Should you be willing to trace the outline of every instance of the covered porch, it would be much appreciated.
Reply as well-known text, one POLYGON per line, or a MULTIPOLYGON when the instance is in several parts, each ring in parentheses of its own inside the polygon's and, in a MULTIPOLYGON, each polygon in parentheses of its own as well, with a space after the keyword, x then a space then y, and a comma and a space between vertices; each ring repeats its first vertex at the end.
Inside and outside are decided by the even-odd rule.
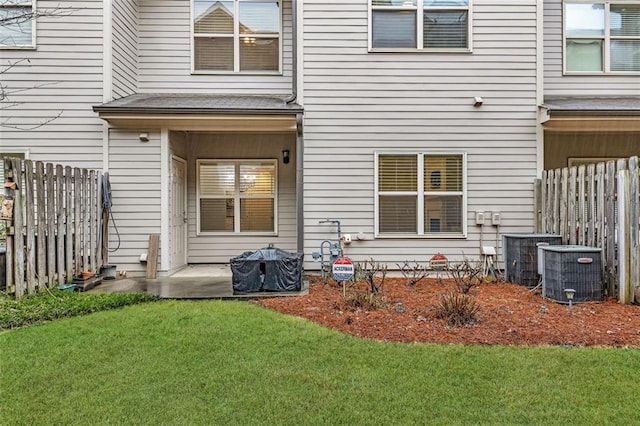
POLYGON ((541 121, 544 131, 544 169, 547 170, 596 163, 619 158, 627 158, 640 155, 640 97, 593 98, 581 97, 546 99, 541 108, 541 121))
POLYGON ((160 233, 159 276, 172 276, 190 265, 207 264, 228 264, 230 259, 243 253, 272 245, 293 252, 302 251, 302 166, 303 150, 302 127, 302 107, 279 97, 176 94, 135 94, 94 108, 116 130, 125 132, 127 138, 159 134, 159 151, 160 233))

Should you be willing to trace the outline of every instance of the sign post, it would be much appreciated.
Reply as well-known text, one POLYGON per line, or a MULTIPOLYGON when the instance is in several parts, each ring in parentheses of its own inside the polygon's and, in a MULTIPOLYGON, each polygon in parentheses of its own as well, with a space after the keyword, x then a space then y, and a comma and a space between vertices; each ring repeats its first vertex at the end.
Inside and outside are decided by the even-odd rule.
POLYGON ((346 293, 346 291, 344 282, 350 280, 354 275, 354 266, 352 262, 349 258, 343 257, 338 257, 334 262, 332 266, 332 270, 333 276, 336 281, 342 282, 343 286, 343 297, 346 293))

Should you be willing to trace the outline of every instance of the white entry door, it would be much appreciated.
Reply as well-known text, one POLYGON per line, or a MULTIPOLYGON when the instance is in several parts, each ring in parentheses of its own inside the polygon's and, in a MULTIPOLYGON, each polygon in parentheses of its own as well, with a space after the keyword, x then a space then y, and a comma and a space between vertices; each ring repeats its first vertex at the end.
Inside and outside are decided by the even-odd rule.
POLYGON ((187 222, 186 189, 186 161, 178 157, 173 156, 172 161, 171 186, 171 200, 172 204, 171 213, 171 270, 175 270, 183 267, 186 263, 187 222))

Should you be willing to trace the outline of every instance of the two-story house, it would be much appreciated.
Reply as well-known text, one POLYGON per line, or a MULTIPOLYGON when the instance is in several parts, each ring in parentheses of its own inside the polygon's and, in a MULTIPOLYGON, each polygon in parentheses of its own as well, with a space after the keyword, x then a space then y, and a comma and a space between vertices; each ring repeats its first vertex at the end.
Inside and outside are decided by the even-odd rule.
POLYGON ((132 273, 142 273, 140 254, 146 252, 149 233, 160 233, 160 272, 168 275, 191 263, 225 263, 236 254, 273 244, 286 250, 305 252, 307 270, 316 268, 309 255, 337 233, 334 225, 319 222, 336 218, 352 239, 345 253, 355 260, 376 259, 392 267, 406 260, 425 261, 438 252, 454 259, 479 256, 482 245, 499 246, 500 232, 532 232, 535 220, 533 182, 544 168, 564 166, 578 158, 630 156, 640 153, 639 97, 640 1, 486 0, 127 0, 71 2, 32 0, 0 5, 0 15, 22 10, 57 10, 34 20, 0 28, 2 80, 11 89, 12 108, 3 110, 0 152, 108 171, 112 186, 113 208, 111 262, 132 273))

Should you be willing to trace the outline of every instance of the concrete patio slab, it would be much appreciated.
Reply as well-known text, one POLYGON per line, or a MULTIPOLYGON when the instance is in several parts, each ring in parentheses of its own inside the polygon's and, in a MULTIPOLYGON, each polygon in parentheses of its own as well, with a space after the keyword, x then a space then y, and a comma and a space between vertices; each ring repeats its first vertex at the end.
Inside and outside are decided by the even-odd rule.
POLYGON ((249 299, 271 297, 288 297, 308 294, 308 282, 303 280, 301 292, 275 292, 271 291, 248 293, 234 292, 232 284, 231 276, 211 276, 177 277, 173 276, 153 279, 139 278, 130 278, 111 280, 106 280, 86 293, 129 293, 144 292, 168 299, 249 299))

